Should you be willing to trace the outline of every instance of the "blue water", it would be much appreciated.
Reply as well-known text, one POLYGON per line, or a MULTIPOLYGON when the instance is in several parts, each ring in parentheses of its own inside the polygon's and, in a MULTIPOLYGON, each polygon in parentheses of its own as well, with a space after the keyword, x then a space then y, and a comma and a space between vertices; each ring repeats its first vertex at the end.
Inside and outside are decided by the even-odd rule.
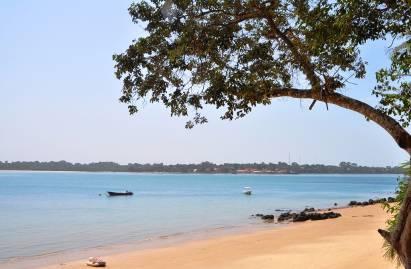
POLYGON ((323 207, 330 207, 336 202, 340 205, 344 205, 352 199, 361 200, 392 195, 395 190, 397 175, 230 175, 154 174, 50 172, 11 172, 0 172, 0 264, 18 258, 26 258, 74 250, 92 248, 98 246, 137 241, 166 235, 224 227, 249 225, 260 221, 248 217, 256 213, 274 213, 274 209, 301 209, 306 206, 323 207), (110 198, 103 195, 106 190, 120 191, 129 190, 134 192, 135 196, 110 198), (244 186, 252 187, 254 195, 246 196, 241 193, 244 186))

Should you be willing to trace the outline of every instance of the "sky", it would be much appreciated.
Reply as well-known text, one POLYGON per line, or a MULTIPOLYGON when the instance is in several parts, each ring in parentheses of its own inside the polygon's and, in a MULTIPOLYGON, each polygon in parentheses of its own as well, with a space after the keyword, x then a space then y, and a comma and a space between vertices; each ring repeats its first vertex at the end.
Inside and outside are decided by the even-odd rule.
MULTIPOLYGON (((0 2, 0 50, 2 63, 0 67, 0 161, 59 161, 82 162, 113 161, 121 163, 196 163, 209 160, 216 163, 233 162, 287 162, 337 164, 342 161, 349 161, 364 165, 393 166, 407 160, 407 154, 401 150, 383 129, 358 114, 333 106, 327 111, 323 104, 317 104, 312 112, 308 110, 309 102, 289 99, 274 100, 271 105, 258 107, 245 118, 234 121, 223 121, 219 119, 221 112, 208 107, 206 112, 210 123, 188 130, 183 127, 187 119, 170 117, 169 112, 160 105, 147 103, 137 115, 129 116, 126 105, 119 103, 121 84, 114 76, 113 54, 123 52, 133 40, 142 34, 142 27, 132 23, 127 11, 131 1, 119 0, 58 1, 50 0, 5 0, 0 2)), ((375 70, 388 64, 388 45, 385 41, 366 44, 362 50, 362 57, 369 62, 367 78, 349 86, 343 93, 375 105, 376 99, 371 96, 375 70)))

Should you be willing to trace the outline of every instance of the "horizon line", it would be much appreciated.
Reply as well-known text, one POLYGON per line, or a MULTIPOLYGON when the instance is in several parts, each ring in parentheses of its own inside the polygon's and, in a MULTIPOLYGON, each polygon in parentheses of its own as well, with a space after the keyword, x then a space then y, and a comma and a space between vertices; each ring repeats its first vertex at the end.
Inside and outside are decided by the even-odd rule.
POLYGON ((389 167, 393 168, 402 166, 399 164, 394 166, 390 165, 380 166, 372 165, 372 166, 357 164, 359 163, 348 161, 341 161, 336 164, 314 163, 299 163, 296 161, 290 162, 284 161, 270 162, 266 161, 254 162, 225 162, 221 163, 208 161, 194 162, 191 163, 187 162, 175 163, 153 162, 132 162, 124 163, 113 161, 103 161, 81 162, 77 162, 62 160, 56 161, 52 160, 46 161, 37 161, 39 160, 31 161, 18 161, 0 160, 0 163, 9 163, 7 164, 16 163, 58 163, 63 162, 68 163, 74 165, 78 164, 82 165, 86 165, 104 163, 110 163, 119 165, 124 166, 136 164, 145 165, 162 165, 166 166, 181 165, 199 165, 207 163, 215 165, 220 165, 233 164, 237 165, 258 164, 267 164, 265 165, 284 163, 291 166, 294 162, 298 165, 313 165, 336 166, 340 166, 341 163, 348 163, 357 165, 359 167, 365 167, 384 168, 389 167))

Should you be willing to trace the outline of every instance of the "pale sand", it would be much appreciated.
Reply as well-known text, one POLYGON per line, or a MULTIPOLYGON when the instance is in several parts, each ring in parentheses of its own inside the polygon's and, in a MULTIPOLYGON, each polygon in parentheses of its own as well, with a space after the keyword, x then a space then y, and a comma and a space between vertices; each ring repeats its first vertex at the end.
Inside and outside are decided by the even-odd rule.
MULTIPOLYGON (((287 269, 291 268, 318 269, 324 268, 331 269, 350 269, 361 268, 384 269, 395 268, 394 264, 390 263, 382 257, 383 251, 381 247, 383 242, 376 230, 385 226, 386 215, 379 204, 373 206, 349 208, 336 210, 342 213, 343 217, 336 219, 317 221, 311 221, 299 224, 291 224, 269 230, 240 235, 229 235, 207 240, 185 243, 170 247, 155 249, 142 250, 104 257, 108 264, 106 268, 119 269, 183 269, 187 268, 206 269, 255 269, 276 268, 287 269)), ((72 269, 87 268, 82 261, 47 267, 48 268, 72 269)))

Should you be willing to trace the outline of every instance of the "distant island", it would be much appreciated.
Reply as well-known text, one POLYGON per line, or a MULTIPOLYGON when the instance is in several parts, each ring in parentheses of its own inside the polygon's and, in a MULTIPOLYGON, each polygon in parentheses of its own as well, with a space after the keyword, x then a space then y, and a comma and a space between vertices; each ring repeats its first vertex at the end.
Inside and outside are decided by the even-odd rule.
POLYGON ((165 164, 161 163, 147 164, 130 163, 123 165, 113 162, 100 162, 84 164, 78 163, 72 163, 65 161, 37 162, 39 161, 27 162, 0 162, 0 170, 19 170, 42 171, 73 171, 96 172, 148 172, 171 173, 208 173, 253 174, 312 174, 316 173, 323 174, 339 173, 344 174, 400 174, 404 172, 401 167, 375 167, 361 166, 355 163, 347 162, 342 162, 338 165, 308 164, 299 164, 295 162, 289 164, 284 162, 272 163, 232 163, 216 164, 209 162, 204 162, 197 164, 165 164))

